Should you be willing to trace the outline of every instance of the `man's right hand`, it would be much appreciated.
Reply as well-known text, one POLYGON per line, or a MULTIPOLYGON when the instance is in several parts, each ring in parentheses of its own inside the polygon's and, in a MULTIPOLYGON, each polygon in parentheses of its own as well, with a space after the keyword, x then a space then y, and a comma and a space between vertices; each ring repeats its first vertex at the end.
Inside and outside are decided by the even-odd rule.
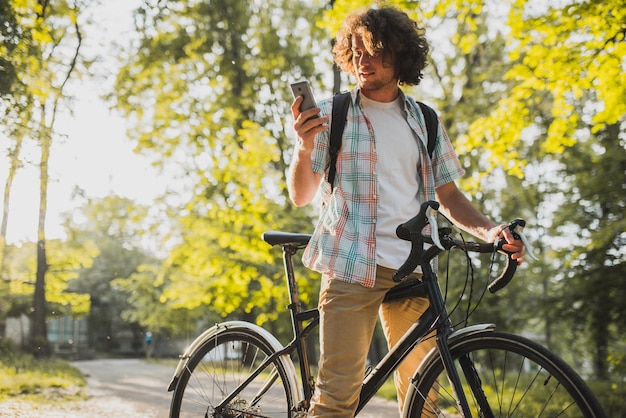
POLYGON ((287 184, 291 200, 298 206, 303 206, 309 203, 314 197, 320 184, 321 174, 313 172, 311 160, 311 154, 314 148, 314 139, 317 134, 329 128, 327 116, 323 117, 314 117, 320 113, 320 109, 316 107, 300 113, 299 108, 303 99, 300 95, 294 101, 291 107, 294 123, 293 127, 296 134, 296 143, 288 175, 287 184))
POLYGON ((291 109, 294 121, 293 128, 296 134, 297 140, 296 148, 295 152, 303 152, 311 153, 314 145, 313 141, 315 136, 319 133, 329 128, 328 121, 328 116, 322 117, 314 117, 319 115, 320 109, 317 107, 309 109, 301 113, 299 110, 300 105, 303 99, 303 96, 298 96, 291 105, 291 109))

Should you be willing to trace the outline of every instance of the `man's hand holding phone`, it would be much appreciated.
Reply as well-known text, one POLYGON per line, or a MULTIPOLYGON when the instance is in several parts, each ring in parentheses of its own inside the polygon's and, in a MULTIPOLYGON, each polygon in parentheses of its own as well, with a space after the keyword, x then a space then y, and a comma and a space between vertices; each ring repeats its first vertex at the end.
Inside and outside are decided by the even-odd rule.
POLYGON ((293 156, 290 166, 287 183, 291 200, 299 207, 309 203, 315 196, 321 182, 322 174, 313 171, 311 157, 314 147, 314 139, 317 134, 328 129, 328 116, 320 117, 320 110, 317 106, 308 81, 291 84, 292 92, 295 100, 291 106, 291 110, 294 120, 293 128, 296 134, 296 142, 293 156))
POLYGON ((311 89, 308 81, 303 81, 291 84, 292 93, 295 99, 291 107, 294 123, 293 127, 298 139, 298 145, 301 151, 310 152, 313 150, 313 140, 316 134, 328 129, 328 117, 319 117, 320 110, 317 106, 311 89))

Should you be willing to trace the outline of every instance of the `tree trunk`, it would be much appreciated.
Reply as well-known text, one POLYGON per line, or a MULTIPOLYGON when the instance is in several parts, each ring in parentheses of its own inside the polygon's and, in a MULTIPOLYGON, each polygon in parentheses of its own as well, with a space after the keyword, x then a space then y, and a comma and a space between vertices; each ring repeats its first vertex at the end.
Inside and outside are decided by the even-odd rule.
POLYGON ((48 169, 51 141, 50 131, 45 126, 43 122, 46 107, 42 107, 42 121, 40 133, 42 135, 41 142, 40 185, 40 199, 38 229, 37 262, 37 267, 33 307, 33 332, 32 351, 35 356, 40 357, 49 357, 51 353, 47 335, 46 312, 47 304, 45 290, 45 278, 48 267, 46 253, 45 224, 47 209, 48 169))
POLYGON ((0 224, 0 338, 5 337, 5 325, 6 313, 10 308, 10 304, 8 296, 9 292, 9 284, 10 278, 6 272, 5 262, 7 251, 7 244, 6 240, 8 224, 10 196, 14 178, 20 163, 19 157, 21 150, 23 136, 17 135, 14 146, 10 153, 11 162, 4 188, 3 199, 3 207, 2 218, 0 224))
POLYGON ((46 309, 47 302, 45 292, 45 276, 47 269, 47 264, 45 246, 45 240, 39 240, 37 247, 37 267, 33 307, 33 331, 32 352, 37 357, 49 357, 51 353, 47 336, 46 309))
POLYGON ((0 225, 0 279, 4 280, 8 280, 8 278, 4 276, 5 269, 4 262, 6 255, 6 240, 8 224, 9 210, 9 205, 12 186, 15 175, 20 163, 19 158, 22 142, 22 138, 21 136, 16 139, 15 145, 10 152, 11 161, 7 177, 4 188, 3 199, 3 208, 2 217, 0 225))
MULTIPOLYGON (((590 338, 592 342, 593 350, 593 364, 594 374, 597 379, 604 381, 609 380, 609 368, 608 363, 609 349, 609 325, 611 322, 610 310, 604 306, 600 302, 595 305, 601 307, 592 312, 590 323, 590 338)), ((600 292, 594 300, 599 301, 611 300, 608 296, 600 292)))

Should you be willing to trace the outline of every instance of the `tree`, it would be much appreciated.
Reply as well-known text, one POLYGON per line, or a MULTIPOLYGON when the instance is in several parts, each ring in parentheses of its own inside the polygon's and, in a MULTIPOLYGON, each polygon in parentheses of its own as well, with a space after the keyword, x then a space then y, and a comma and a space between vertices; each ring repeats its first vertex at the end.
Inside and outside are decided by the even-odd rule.
POLYGON ((560 235, 571 244, 559 249, 557 254, 563 272, 555 286, 560 299, 557 306, 560 313, 574 331, 577 352, 590 353, 595 377, 604 380, 610 379, 610 370, 618 371, 615 375, 622 375, 625 367, 623 350, 626 310, 623 304, 626 286, 626 219, 624 215, 626 204, 626 186, 623 180, 626 172, 626 148, 618 125, 614 124, 599 131, 597 135, 578 142, 564 151, 563 171, 573 186, 567 198, 573 203, 565 206, 556 214, 554 233, 560 235))
MULTIPOLYGON (((70 4, 64 1, 54 2, 29 0, 8 4, 2 2, 2 6, 9 18, 3 28, 10 36, 3 39, 2 51, 11 52, 3 67, 9 76, 2 88, 8 87, 8 99, 2 103, 11 127, 6 132, 13 142, 11 167, 5 188, 5 205, 8 205, 13 177, 19 165, 19 151, 25 138, 35 139, 41 148, 38 233, 37 255, 38 259, 33 306, 33 351, 39 355, 49 356, 46 327, 46 311, 45 278, 48 266, 46 257, 45 222, 47 207, 48 164, 58 106, 63 96, 63 90, 76 64, 81 38, 77 17, 79 8, 77 4, 70 4)), ((3 234, 5 234, 8 211, 3 212, 3 234)))
MULTIPOLYGON (((11 93, 17 80, 17 76, 15 68, 12 62, 5 57, 10 57, 19 41, 18 32, 18 28, 13 9, 9 4, 7 0, 0 0, 0 15, 3 16, 4 24, 0 26, 0 68, 0 107, 5 115, 10 110, 8 100, 11 96, 11 93)), ((10 167, 5 184, 3 197, 4 201, 2 215, 0 222, 0 280, 5 282, 4 271, 4 261, 6 253, 6 242, 7 226, 9 211, 9 202, 12 183, 17 166, 18 159, 21 143, 17 142, 13 148, 7 151, 10 159, 10 167)), ((9 126, 7 118, 3 116, 3 122, 0 126, 9 126)), ((3 128, 0 132, 3 137, 8 135, 3 128)), ((2 313, 2 309, 0 309, 0 316, 2 313)))
MULTIPOLYGON (((558 6, 549 6, 531 1, 513 2, 509 16, 508 57, 503 57, 503 77, 488 77, 492 85, 478 84, 484 98, 473 96, 471 102, 482 104, 484 116, 470 121, 469 129, 459 131, 458 148, 463 155, 482 155, 470 167, 483 167, 482 172, 507 173, 505 190, 516 191, 516 196, 500 199, 502 192, 484 187, 492 176, 488 174, 480 183, 488 198, 487 207, 496 206, 498 201, 506 201, 501 213, 528 216, 536 237, 551 234, 557 237, 567 230, 566 242, 572 243, 571 235, 583 237, 582 245, 556 252, 550 250, 556 240, 544 239, 536 241, 540 250, 546 248, 545 259, 520 272, 511 291, 517 296, 506 305, 514 308, 521 320, 531 320, 525 327, 526 331, 542 331, 549 346, 565 351, 566 356, 581 367, 592 354, 595 378, 608 379, 609 359, 620 359, 615 349, 615 339, 624 315, 622 305, 614 303, 616 297, 622 297, 620 279, 607 280, 608 277, 620 277, 623 270, 623 230, 624 168, 623 159, 626 100, 623 77, 626 50, 623 41, 626 30, 623 1, 603 2, 567 2, 558 6), (589 336, 587 353, 577 348, 583 329, 589 336), (589 238, 598 244, 586 249, 589 238), (593 225, 603 225, 598 236, 593 225), (538 318, 543 318, 542 326, 536 327, 538 318), (487 92, 500 92, 495 97, 487 92), (612 150, 610 158, 605 152, 612 150)), ((473 52, 482 49, 482 44, 470 41, 486 37, 478 25, 470 33, 467 50, 473 52)), ((463 39, 463 30, 460 24, 454 37, 463 39)), ((460 103, 455 103, 453 113, 458 120, 460 103)), ((484 2, 457 2, 461 3, 479 6, 484 2)), ((481 115, 481 109, 476 108, 470 114, 481 115)), ((438 6, 451 10, 441 1, 438 6)))
MULTIPOLYGON (((26 75, 34 85, 29 92, 33 97, 33 114, 36 121, 29 136, 37 138, 40 144, 41 154, 39 167, 40 173, 38 232, 37 243, 37 267, 33 307, 33 352, 39 356, 50 356, 50 349, 47 338, 45 281, 48 268, 45 227, 47 211, 49 172, 48 167, 56 117, 59 104, 64 97, 64 88, 75 68, 81 45, 82 37, 78 21, 79 5, 62 2, 53 5, 47 2, 39 1, 34 4, 35 16, 32 27, 26 27, 33 32, 32 42, 29 46, 29 55, 36 63, 34 71, 26 75), (66 43, 72 52, 67 56, 60 46, 66 43), (67 31, 70 27, 74 31, 67 31)), ((26 8, 27 14, 22 16, 23 22, 29 22, 30 17, 26 8)))
MULTIPOLYGON (((122 313, 131 309, 134 302, 133 295, 126 289, 118 285, 117 281, 129 278, 146 268, 141 266, 159 265, 155 257, 149 256, 142 247, 143 239, 149 240, 150 219, 147 208, 135 204, 129 199, 116 196, 109 196, 99 199, 87 198, 79 211, 68 214, 65 225, 68 236, 67 246, 72 250, 92 249, 89 262, 84 262, 82 268, 76 270, 74 278, 68 285, 68 290, 86 296, 90 301, 89 319, 90 346, 106 351, 112 351, 117 345, 116 334, 125 329, 138 334, 137 321, 124 322, 121 318, 122 313)), ((146 308, 152 311, 157 307, 153 305, 146 308)))
MULTIPOLYGON (((500 144, 505 143, 508 155, 517 155, 516 150, 524 146, 522 133, 539 139, 528 130, 540 124, 545 128, 541 149, 546 154, 560 154, 565 148, 574 144, 581 124, 592 125, 592 131, 597 132, 605 126, 623 122, 623 116, 626 112, 626 84, 622 76, 625 51, 624 44, 625 28, 623 11, 625 4, 623 0, 567 2, 557 5, 542 5, 539 1, 522 0, 512 3, 508 23, 510 30, 509 58, 515 65, 506 73, 506 79, 516 82, 507 97, 499 101, 496 111, 472 124, 467 140, 469 146, 476 146, 479 142, 488 149, 495 151, 500 144), (577 105, 584 96, 586 100, 584 108, 577 105), (547 118, 543 125, 538 119, 539 114, 547 118)), ((521 167, 510 166, 494 151, 494 164, 500 164, 519 175, 521 167)))
POLYGON ((577 318, 576 324, 568 329, 583 327, 590 332, 589 350, 592 354, 595 377, 602 379, 608 378, 608 359, 616 357, 609 351, 624 315, 621 305, 614 305, 614 297, 620 297, 623 284, 607 277, 621 277, 623 261, 619 248, 623 246, 623 202, 625 193, 622 180, 614 183, 612 179, 624 177, 624 141, 622 133, 626 122, 626 99, 623 73, 626 54, 623 41, 626 31, 623 1, 595 2, 567 2, 560 6, 540 7, 535 2, 519 1, 512 6, 510 22, 514 42, 510 57, 518 62, 506 76, 516 82, 510 98, 500 104, 501 114, 493 114, 490 122, 501 126, 500 139, 509 142, 523 130, 534 132, 524 138, 545 155, 558 154, 557 159, 545 158, 562 173, 559 180, 551 183, 545 200, 558 204, 551 230, 554 235, 563 235, 571 246, 556 254, 557 264, 563 273, 552 278, 553 291, 564 318, 577 318), (600 235, 594 232, 601 225, 600 235), (506 117, 511 123, 502 123, 506 117))
MULTIPOLYGON (((46 280, 47 319, 67 315, 78 317, 86 315, 89 310, 89 298, 69 291, 68 284, 77 277, 79 268, 90 265, 94 250, 87 245, 79 247, 73 247, 66 242, 58 239, 47 240, 49 267, 46 280)), ((18 317, 31 314, 33 297, 34 281, 36 274, 36 242, 30 242, 19 245, 8 245, 7 250, 7 260, 5 266, 5 274, 12 279, 6 282, 8 289, 7 294, 3 296, 4 312, 8 317, 18 317)), ((28 340, 28 336, 24 335, 24 341, 28 340)))
POLYGON ((9 216, 9 206, 13 181, 16 173, 21 164, 20 157, 24 133, 23 120, 20 116, 24 105, 19 99, 24 97, 18 93, 23 90, 24 86, 18 78, 19 62, 11 58, 18 54, 24 44, 21 40, 22 34, 12 5, 6 0, 0 0, 0 14, 3 18, 3 23, 0 27, 0 109, 2 116, 0 126, 0 136, 7 139, 6 149, 9 162, 9 167, 3 191, 3 201, 2 216, 0 220, 0 335, 4 335, 5 318, 10 312, 12 308, 10 302, 10 277, 7 273, 6 264, 8 249, 6 240, 9 216))
POLYGON ((319 31, 312 24, 317 11, 305 2, 269 1, 268 2, 228 1, 147 2, 137 13, 139 39, 118 76, 115 91, 118 109, 136 122, 130 133, 139 151, 156 156, 156 164, 179 174, 184 186, 169 214, 178 224, 169 241, 174 243, 158 277, 166 278, 161 301, 177 308, 191 310, 208 305, 222 316, 241 315, 263 322, 276 316, 272 306, 286 300, 286 290, 282 283, 281 268, 260 236, 264 230, 280 228, 302 231, 311 230, 309 213, 293 210, 289 204, 283 180, 291 150, 284 122, 291 99, 287 82, 301 78, 316 78, 314 57, 328 55, 328 41, 321 46, 311 35, 319 31))

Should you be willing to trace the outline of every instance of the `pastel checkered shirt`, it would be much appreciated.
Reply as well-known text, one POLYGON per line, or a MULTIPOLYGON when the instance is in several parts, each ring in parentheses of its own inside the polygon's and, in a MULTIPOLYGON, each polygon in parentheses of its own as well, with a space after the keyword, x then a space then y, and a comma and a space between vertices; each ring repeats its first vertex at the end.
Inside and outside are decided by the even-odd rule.
MULTIPOLYGON (((376 171, 377 160, 375 139, 363 112, 358 89, 351 91, 351 101, 338 158, 335 185, 332 193, 326 177, 330 162, 329 153, 329 130, 319 133, 315 139, 315 147, 311 157, 314 171, 325 175, 321 185, 322 206, 319 219, 312 237, 303 255, 304 266, 336 279, 359 284, 365 287, 374 287, 376 271, 376 233, 378 182, 376 171)), ((416 174, 422 178, 419 194, 420 201, 435 199, 435 188, 453 181, 465 174, 443 126, 439 123, 437 142, 433 153, 432 164, 427 152, 427 133, 423 115, 413 99, 401 93, 407 123, 413 132, 420 150, 420 163, 416 168, 416 174)), ((322 115, 331 115, 332 97, 318 103, 322 115)))

